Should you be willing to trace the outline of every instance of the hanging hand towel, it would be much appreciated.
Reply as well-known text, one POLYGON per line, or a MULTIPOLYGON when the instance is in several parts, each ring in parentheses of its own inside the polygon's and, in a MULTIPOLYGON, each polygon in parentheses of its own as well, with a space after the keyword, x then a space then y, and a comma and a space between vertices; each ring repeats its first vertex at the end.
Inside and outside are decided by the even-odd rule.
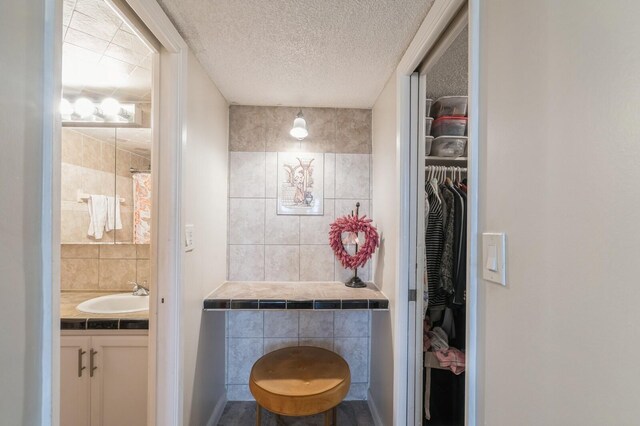
POLYGON ((87 202, 88 204, 88 210, 90 218, 90 222, 88 231, 88 235, 97 239, 102 239, 107 219, 107 197, 103 195, 90 195, 87 202))
POLYGON ((121 220, 119 196, 117 194, 115 197, 107 196, 107 210, 106 231, 109 232, 115 229, 116 230, 122 229, 122 224, 121 220))

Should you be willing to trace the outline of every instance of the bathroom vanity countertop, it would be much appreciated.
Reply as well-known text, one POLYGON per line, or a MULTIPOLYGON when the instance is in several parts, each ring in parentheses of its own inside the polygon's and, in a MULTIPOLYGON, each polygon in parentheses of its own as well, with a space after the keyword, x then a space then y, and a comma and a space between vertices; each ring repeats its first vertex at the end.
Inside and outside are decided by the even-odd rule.
POLYGON ((88 313, 77 310, 76 306, 85 301, 97 297, 111 294, 126 293, 122 291, 112 292, 62 291, 60 297, 60 307, 61 329, 66 330, 99 329, 148 329, 148 311, 129 313, 107 314, 88 313))
POLYGON ((388 310, 388 298, 372 283, 367 283, 367 287, 361 288, 348 288, 341 282, 252 282, 230 281, 224 283, 205 298, 204 303, 204 310, 255 309, 337 310, 350 309, 388 310))

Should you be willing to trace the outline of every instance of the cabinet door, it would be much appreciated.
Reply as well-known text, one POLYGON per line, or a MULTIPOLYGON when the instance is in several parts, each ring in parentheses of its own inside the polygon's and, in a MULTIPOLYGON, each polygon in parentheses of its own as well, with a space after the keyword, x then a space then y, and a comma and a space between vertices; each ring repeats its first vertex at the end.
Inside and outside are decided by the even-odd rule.
POLYGON ((69 426, 90 426, 90 381, 88 364, 89 360, 89 351, 91 338, 87 336, 61 336, 60 369, 60 425, 69 426))
POLYGON ((93 376, 91 382, 91 426, 146 426, 147 422, 148 344, 148 336, 92 336, 93 358, 93 376))

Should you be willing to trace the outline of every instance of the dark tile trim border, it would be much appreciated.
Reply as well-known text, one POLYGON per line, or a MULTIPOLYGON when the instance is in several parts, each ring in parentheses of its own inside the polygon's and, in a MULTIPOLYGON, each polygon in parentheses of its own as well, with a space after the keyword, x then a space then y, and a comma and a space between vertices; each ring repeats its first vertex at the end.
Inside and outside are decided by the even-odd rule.
POLYGON ((342 309, 368 309, 368 300, 364 299, 365 300, 342 300, 342 309))
POLYGON ((313 301, 309 300, 308 301, 294 300, 287 300, 287 309, 294 310, 314 310, 313 301))
POLYGON ((85 330, 86 328, 87 319, 73 318, 68 319, 61 319, 61 323, 60 326, 61 330, 85 330))
POLYGON ((281 310, 286 309, 286 301, 284 300, 260 300, 259 303, 259 309, 279 309, 281 310))
POLYGON ((120 329, 137 330, 149 330, 149 321, 146 319, 115 319, 91 318, 87 319, 81 318, 61 318, 60 323, 60 330, 116 330, 120 329))
POLYGON ((341 300, 315 300, 314 303, 314 309, 318 310, 329 309, 341 309, 341 300))
POLYGON ((247 299, 229 300, 231 299, 205 299, 203 306, 204 310, 270 310, 339 310, 358 309, 381 310, 388 310, 388 300, 384 299, 357 299, 313 300, 292 300, 270 299, 263 300, 247 299))

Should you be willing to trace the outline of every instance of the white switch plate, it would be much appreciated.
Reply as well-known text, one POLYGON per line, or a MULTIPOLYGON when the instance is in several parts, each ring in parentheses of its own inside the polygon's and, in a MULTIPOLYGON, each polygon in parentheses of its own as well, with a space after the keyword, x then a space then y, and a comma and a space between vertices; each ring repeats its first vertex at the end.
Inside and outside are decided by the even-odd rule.
POLYGON ((186 224, 188 225, 185 225, 185 250, 186 252, 193 251, 194 249, 194 225, 190 224, 186 224))
POLYGON ((504 233, 483 233, 482 237, 483 257, 482 267, 483 269, 483 279, 506 286, 506 239, 504 233))

